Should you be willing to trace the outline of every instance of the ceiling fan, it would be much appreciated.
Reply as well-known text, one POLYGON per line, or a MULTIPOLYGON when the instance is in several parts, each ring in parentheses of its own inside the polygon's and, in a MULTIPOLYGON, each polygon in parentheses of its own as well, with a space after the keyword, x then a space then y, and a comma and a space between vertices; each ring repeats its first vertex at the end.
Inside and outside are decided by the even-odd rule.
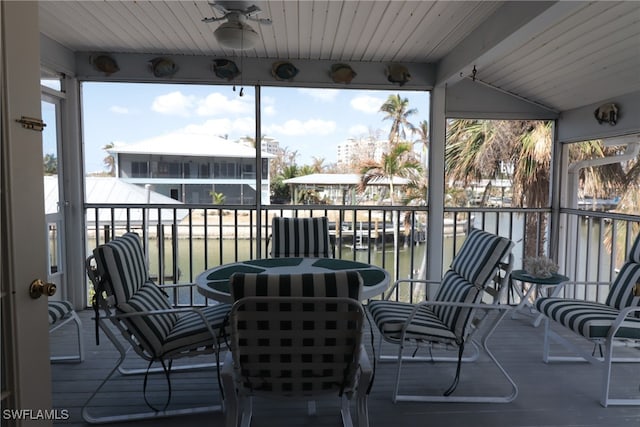
POLYGON ((246 22, 249 21, 257 22, 261 24, 269 25, 272 23, 271 19, 265 18, 258 18, 257 15, 261 13, 261 9, 255 5, 250 6, 244 9, 228 9, 222 5, 210 1, 209 4, 215 11, 223 15, 220 17, 205 18, 201 20, 206 23, 224 21, 214 32, 214 36, 219 43, 224 47, 241 50, 250 49, 254 47, 259 42, 260 38, 259 34, 246 22))

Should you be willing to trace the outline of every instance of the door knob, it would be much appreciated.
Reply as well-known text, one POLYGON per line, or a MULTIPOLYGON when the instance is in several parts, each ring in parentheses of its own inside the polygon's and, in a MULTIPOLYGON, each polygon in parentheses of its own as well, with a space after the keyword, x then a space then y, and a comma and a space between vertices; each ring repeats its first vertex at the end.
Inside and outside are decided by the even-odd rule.
POLYGON ((56 285, 53 283, 45 282, 40 279, 35 279, 31 284, 29 290, 30 296, 35 299, 36 299, 43 295, 49 296, 49 297, 54 295, 56 291, 56 285))

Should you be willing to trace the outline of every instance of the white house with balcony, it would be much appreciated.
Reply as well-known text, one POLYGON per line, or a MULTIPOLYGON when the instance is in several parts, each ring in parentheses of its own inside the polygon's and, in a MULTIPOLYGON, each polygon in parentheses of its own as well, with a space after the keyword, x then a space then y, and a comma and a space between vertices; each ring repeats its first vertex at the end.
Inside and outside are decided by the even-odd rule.
MULTIPOLYGON (((216 136, 196 133, 170 133, 131 144, 118 146, 107 150, 114 158, 116 169, 116 176, 126 182, 140 186, 151 185, 154 191, 185 203, 212 203, 214 193, 223 193, 225 204, 235 204, 242 205, 256 203, 256 150, 251 147, 216 136)), ((268 203, 270 190, 269 185, 269 159, 275 156, 266 152, 261 152, 262 164, 261 178, 262 203, 268 203)))

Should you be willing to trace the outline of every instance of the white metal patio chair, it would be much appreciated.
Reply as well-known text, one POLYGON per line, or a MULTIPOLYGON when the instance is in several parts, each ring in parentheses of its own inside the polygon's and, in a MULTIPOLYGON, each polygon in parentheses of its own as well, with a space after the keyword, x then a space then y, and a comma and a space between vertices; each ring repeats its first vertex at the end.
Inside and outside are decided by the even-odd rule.
MULTIPOLYGON (((150 280, 139 236, 134 233, 127 233, 95 249, 94 254, 86 260, 87 272, 95 290, 93 304, 96 315, 96 338, 98 338, 98 328, 104 332, 117 349, 120 355, 114 367, 89 398, 82 409, 83 418, 89 423, 101 423, 188 414, 222 410, 222 404, 182 409, 168 409, 171 397, 171 383, 169 377, 173 361, 180 358, 214 354, 218 360, 220 347, 218 338, 230 308, 229 304, 221 304, 200 308, 195 307, 173 308, 163 289, 150 280), (92 401, 117 370, 123 373, 149 373, 154 362, 160 363, 167 379, 168 395, 163 408, 157 408, 148 401, 145 386, 143 392, 145 401, 151 410, 133 414, 116 414, 104 416, 93 416, 90 411, 92 401), (128 350, 122 343, 121 339, 128 343, 135 353, 148 362, 148 369, 127 372, 120 369, 126 357, 128 350)), ((200 368, 206 365, 192 365, 185 368, 200 368)))
MULTIPOLYGON (((499 303, 501 294, 506 291, 506 286, 513 263, 513 258, 510 254, 513 244, 510 240, 476 229, 472 229, 439 285, 435 298, 417 303, 394 301, 387 299, 397 291, 395 285, 383 300, 369 302, 368 308, 383 340, 398 346, 398 354, 393 359, 397 364, 396 377, 392 397, 393 401, 474 402, 506 403, 515 399, 518 393, 518 387, 488 347, 488 341, 510 307, 499 303), (440 394, 409 395, 400 393, 401 374, 402 366, 405 361, 457 362, 455 377, 448 389, 440 394), (497 395, 453 395, 459 381, 462 361, 475 361, 479 356, 479 350, 483 350, 511 387, 509 393, 497 395), (427 348, 430 354, 434 350, 457 350, 457 357, 423 357, 417 355, 417 348, 427 348), (464 358, 465 347, 470 341, 477 353, 470 357, 464 358), (496 285, 495 293, 489 297, 488 303, 484 303, 485 291, 492 285, 496 285), (415 349, 412 356, 405 356, 404 351, 409 345, 415 349), (479 333, 483 333, 479 343, 475 342, 479 333)), ((417 282, 427 285, 428 281, 421 280, 417 282)))
POLYGON ((610 398, 612 362, 640 362, 640 355, 628 357, 614 357, 614 347, 635 347, 635 352, 640 346, 640 233, 634 242, 626 260, 612 283, 584 282, 565 282, 563 290, 567 291, 573 287, 589 288, 605 286, 610 289, 604 302, 598 302, 559 297, 542 297, 535 301, 535 308, 545 316, 545 335, 543 351, 543 359, 545 363, 556 361, 587 361, 602 368, 602 384, 600 402, 602 406, 617 405, 640 405, 640 398, 629 397, 621 398, 610 398), (569 330, 593 344, 593 352, 589 353, 577 343, 561 335, 551 328, 551 323, 569 330), (579 356, 551 356, 550 346, 552 340, 579 356))
POLYGON ((82 333, 82 322, 78 315, 75 311, 71 302, 63 300, 58 301, 48 301, 48 312, 49 332, 50 334, 73 321, 77 336, 77 353, 68 355, 54 355, 50 356, 51 363, 81 363, 84 359, 84 345, 82 333))
POLYGON ((329 258, 333 257, 333 250, 330 237, 328 221, 328 217, 293 218, 283 217, 274 217, 272 220, 271 251, 271 256, 275 258, 286 257, 314 257, 329 258))
POLYGON ((274 275, 235 273, 231 279, 231 291, 235 301, 230 316, 230 343, 222 374, 227 414, 227 427, 249 426, 252 418, 252 400, 254 396, 308 400, 324 397, 340 398, 342 419, 345 426, 352 426, 350 403, 353 397, 356 401, 358 427, 368 427, 367 393, 372 377, 372 371, 362 340, 365 312, 359 300, 363 281, 358 272, 343 272, 274 275))

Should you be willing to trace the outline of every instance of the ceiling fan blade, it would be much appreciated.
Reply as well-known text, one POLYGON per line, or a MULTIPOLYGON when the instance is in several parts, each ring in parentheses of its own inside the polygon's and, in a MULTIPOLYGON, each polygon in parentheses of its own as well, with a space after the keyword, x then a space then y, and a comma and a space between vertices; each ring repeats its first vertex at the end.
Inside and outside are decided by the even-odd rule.
POLYGON ((249 17, 253 17, 253 16, 258 14, 262 11, 261 10, 258 6, 254 5, 252 5, 242 12, 245 16, 249 17))
POLYGON ((257 22, 261 24, 267 25, 271 25, 272 24, 272 20, 268 18, 263 18, 247 17, 247 19, 252 21, 257 22))
POLYGON ((224 16, 225 15, 229 13, 229 10, 228 10, 223 6, 212 1, 211 1, 207 3, 215 10, 224 16))

